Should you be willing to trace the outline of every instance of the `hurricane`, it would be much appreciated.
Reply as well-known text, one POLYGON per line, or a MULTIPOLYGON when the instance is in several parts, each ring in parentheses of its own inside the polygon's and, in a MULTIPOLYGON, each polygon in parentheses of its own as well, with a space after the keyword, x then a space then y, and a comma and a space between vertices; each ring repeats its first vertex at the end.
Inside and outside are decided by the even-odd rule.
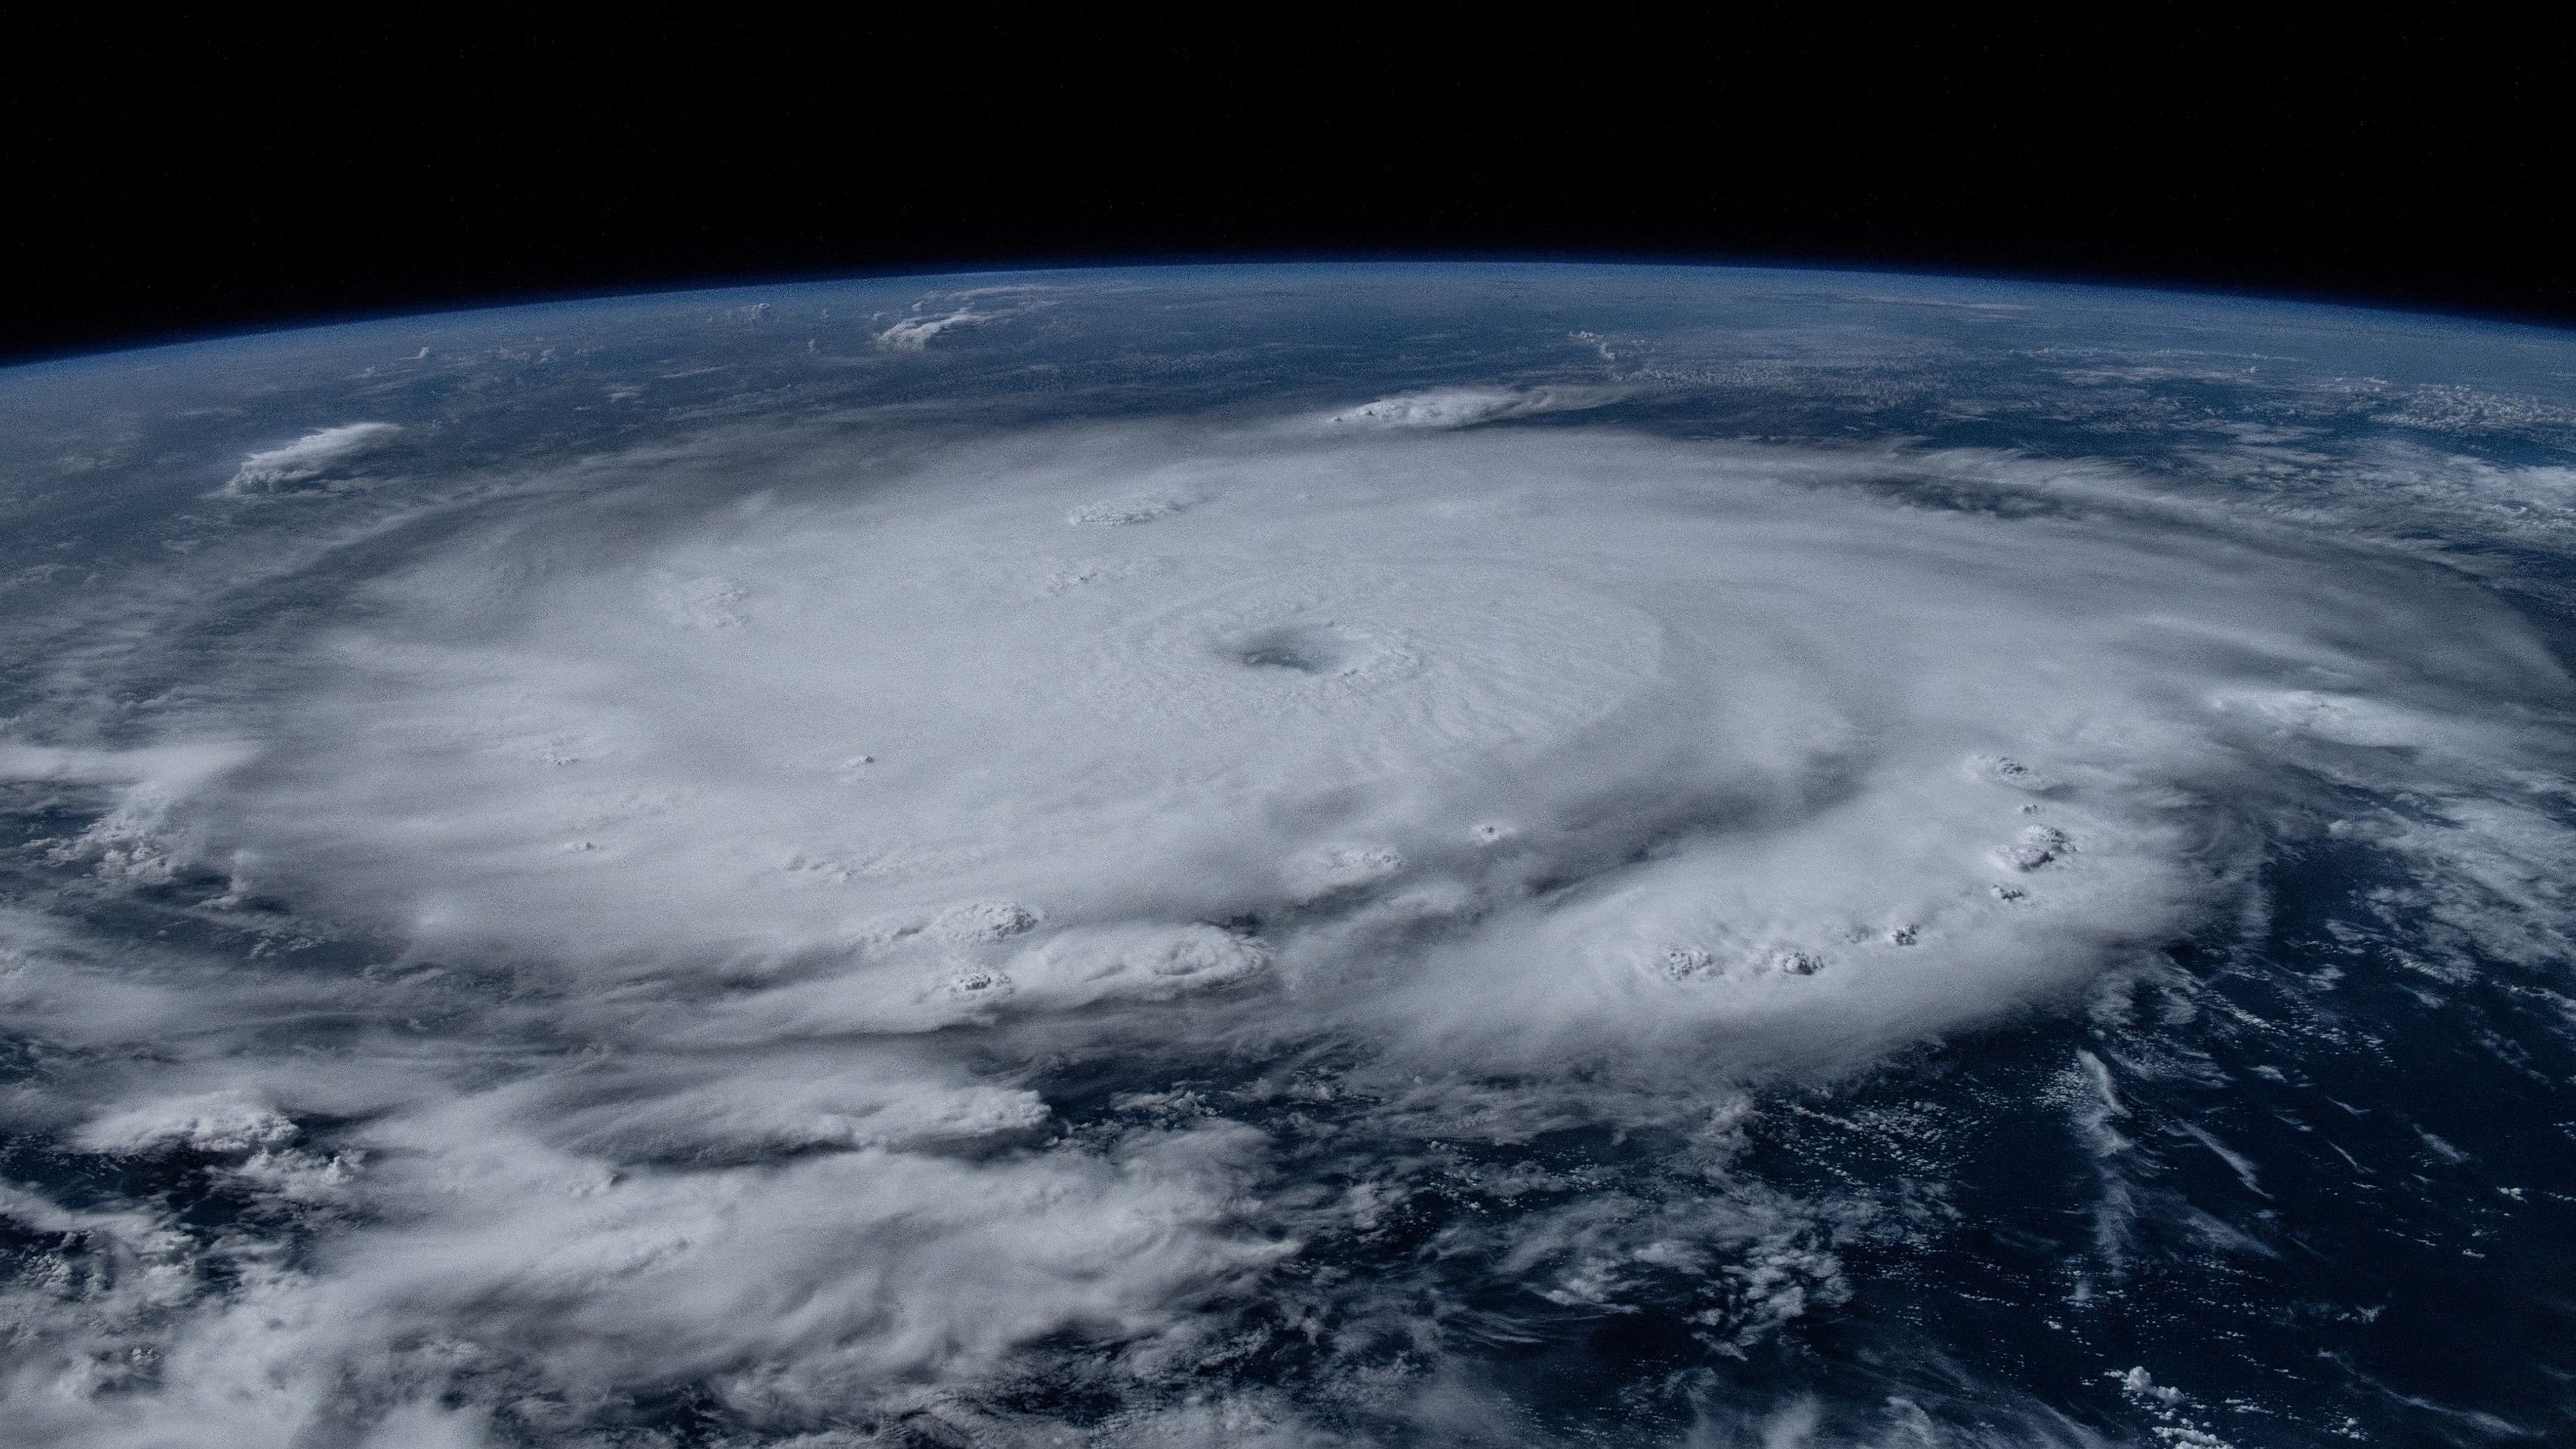
POLYGON ((23 1442, 75 1444, 2186 1444, 2541 1441, 2567 1428, 2571 1072, 2570 523, 2576 346, 2430 320, 2392 342, 2341 313, 1992 283, 1654 269, 1318 268, 841 284, 372 323, 0 373, 18 430, 0 751, 11 846, 0 910, 6 1398, 23 1442), (2464 371, 2516 347, 2522 392, 2464 371))

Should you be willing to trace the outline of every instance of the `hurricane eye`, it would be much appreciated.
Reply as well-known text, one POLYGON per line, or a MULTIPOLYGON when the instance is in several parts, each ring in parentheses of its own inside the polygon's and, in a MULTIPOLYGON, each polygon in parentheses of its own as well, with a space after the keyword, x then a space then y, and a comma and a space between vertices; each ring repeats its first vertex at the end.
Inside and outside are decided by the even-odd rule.
POLYGON ((1356 642, 1339 629, 1329 625, 1295 625, 1264 630, 1235 642, 1233 651, 1238 661, 1247 668, 1319 675, 1343 672, 1359 654, 1356 642))

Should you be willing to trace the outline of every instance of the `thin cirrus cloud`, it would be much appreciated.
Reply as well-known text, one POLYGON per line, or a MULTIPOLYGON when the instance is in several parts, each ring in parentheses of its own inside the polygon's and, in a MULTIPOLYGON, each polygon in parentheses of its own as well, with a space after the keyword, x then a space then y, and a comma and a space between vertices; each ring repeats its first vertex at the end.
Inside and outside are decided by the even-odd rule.
MULTIPOLYGON (((2273 821, 2353 785, 2449 803, 2381 834, 2439 884, 2432 908, 2507 951, 2566 924, 2553 897, 2504 888, 2568 854, 2566 834, 2532 806, 2532 712, 2567 693, 2545 650, 2506 610, 2277 522, 2225 527, 2102 466, 1679 442, 1609 429, 1469 426, 1599 399, 1500 387, 1402 395, 1287 425, 1069 429, 953 448, 864 493, 825 486, 832 438, 804 439, 795 479, 740 466, 785 446, 770 428, 592 466, 598 480, 459 521, 338 586, 348 605, 296 649, 231 660, 257 687, 154 744, 15 748, 0 765, 125 802, 55 851, 103 881, 212 879, 208 911, 282 902, 276 957, 193 974, 153 970, 33 933, 8 977, 12 1018, 100 1050, 49 1110, 83 1151, 133 1159, 186 1151, 246 1210, 323 1246, 307 1256, 178 1244, 150 1214, 19 1203, 12 1215, 91 1236, 130 1272, 83 1305, 29 1301, 14 1400, 61 1442, 281 1441, 324 1424, 458 1444, 550 1408, 572 1432, 676 1382, 777 1431, 926 1414, 958 1435, 998 1420, 1001 1387, 1058 1372, 1139 1403, 1277 1303, 1394 1333, 1414 1309, 1406 1283, 1282 1279, 1304 1245, 1367 1232, 1429 1140, 1514 1140, 1570 1122, 1693 1133, 1695 1189, 1485 1222, 1447 1245, 1561 1305, 1608 1313, 1680 1256, 1743 1267, 1710 1331, 1747 1345, 1849 1286, 1815 1208, 1724 1170, 1747 1085, 1859 1070, 1916 1041, 2072 994, 2243 901, 2273 821), (1103 1118, 1049 1073, 1114 1058, 1145 1078, 1103 1118), (1291 1149, 1261 1113, 1360 1100, 1323 1148, 1291 1149), (299 938, 379 942, 362 979, 291 967, 299 938), (1907 492, 1920 478, 2014 495, 2015 510, 1940 509, 1907 492), (300 1050, 276 1021, 373 1022, 333 1054, 300 1050), (142 1353, 157 1377, 105 1396, 75 1389, 142 1353), (1320 1066, 1204 1086, 1216 1060, 1320 1066), (225 1296, 154 1288, 219 1275, 225 1296), (103 1048, 151 1032, 149 1061, 103 1048)), ((244 462, 285 483, 357 455, 320 435, 244 462)), ((1245 1401, 1238 1421, 1296 1443, 1295 1406, 1245 1401)), ((1161 1406, 1127 1429, 1182 1434, 1206 1406, 1161 1406)), ((906 325, 926 345, 964 309, 906 325)))

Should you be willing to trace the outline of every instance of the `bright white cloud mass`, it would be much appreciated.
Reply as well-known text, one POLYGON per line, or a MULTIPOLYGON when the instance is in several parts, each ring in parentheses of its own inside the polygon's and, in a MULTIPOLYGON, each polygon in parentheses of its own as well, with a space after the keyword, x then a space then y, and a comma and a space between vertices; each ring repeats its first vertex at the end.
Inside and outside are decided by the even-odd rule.
MULTIPOLYGON (((654 521, 602 533, 589 497, 456 537, 377 583, 246 721, 263 755, 190 801, 179 825, 246 890, 403 935, 425 957, 501 958, 628 1004, 638 1029, 734 1043, 872 1036, 1210 996, 1199 1025, 1351 1033, 1424 1065, 1564 1066, 1608 1051, 1637 1066, 1669 1044, 1706 1072, 1713 1033, 1734 1065, 1848 1065, 1915 1035, 2056 991, 2189 926, 2243 866, 2211 802, 2265 786, 2283 755, 2402 742, 2472 769, 2512 760, 2511 702, 2559 682, 2509 616, 2112 503, 2014 521, 1896 509, 1835 479, 1877 460, 1677 446, 1611 434, 1491 434, 1360 443, 1141 439, 1110 430, 972 449, 866 493, 771 487, 709 507, 691 462, 642 471, 620 501, 654 521), (1142 477, 1200 501, 1108 530, 1075 523, 1142 477)), ((1126 1029, 1120 1013, 1048 1029, 1126 1029)))
MULTIPOLYGON (((80 1283, 14 1289, 7 1400, 27 1442, 121 1445, 618 1442, 639 1401, 685 1385, 713 1414, 812 1442, 1041 1440, 1047 1383, 1115 1405, 1108 1442, 1346 1443, 1285 1391, 1224 1388, 1223 1365, 1304 1344, 1315 1394, 1390 1422, 1470 1436, 1494 1388, 1461 1343, 1508 1341, 1512 1318, 1457 1284, 1477 1273, 1528 1285, 1544 1304, 1607 1315, 1687 1273, 1706 1341, 1747 1347, 1848 1292, 1853 1205, 1740 1168, 1751 1091, 1847 1079, 1945 1034, 2085 1004, 2210 923, 2262 910, 2258 878, 2284 827, 2356 830, 2422 864, 2429 908, 2488 953, 2558 950, 2569 840, 2549 818, 2569 683, 2523 622, 2491 596, 2298 519, 2150 490, 2117 469, 1989 453, 1682 441, 1609 426, 1466 427, 1595 400, 1458 388, 1270 422, 1041 427, 903 453, 765 422, 589 458, 564 476, 327 545, 372 551, 307 630, 207 665, 230 685, 156 716, 151 739, 21 741, 0 754, 10 778, 102 812, 46 848, 94 891, 185 887, 202 914, 266 931, 257 959, 186 963, 101 948, 26 914, 0 987, 9 1016, 80 1062, 10 1110, 109 1163, 187 1155, 238 1221, 203 1232, 135 1206, 8 1190, 11 1222, 82 1244, 80 1283), (1486 1190, 1546 1207, 1460 1226, 1378 1273, 1316 1271, 1319 1246, 1377 1241, 1443 1152, 1595 1129, 1659 1142, 1652 1169, 1556 1199, 1547 1167, 1484 1168, 1486 1190)), ((354 423, 243 460, 235 492, 317 477, 393 431, 354 423)), ((897 324, 884 341, 917 348, 963 311, 897 324)))
POLYGON ((384 445, 402 431, 397 425, 378 422, 362 422, 319 429, 280 447, 248 453, 224 490, 233 494, 258 494, 317 479, 336 468, 384 445))

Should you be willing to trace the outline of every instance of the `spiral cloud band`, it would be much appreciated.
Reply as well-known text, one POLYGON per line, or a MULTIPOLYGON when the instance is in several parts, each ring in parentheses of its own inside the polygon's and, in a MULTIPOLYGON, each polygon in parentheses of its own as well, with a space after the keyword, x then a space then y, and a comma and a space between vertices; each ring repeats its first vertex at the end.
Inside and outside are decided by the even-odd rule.
MULTIPOLYGON (((264 944, 244 959, 177 970, 19 912, 6 1009, 75 1065, 16 1110, 101 1162, 190 1153, 235 1219, 201 1234, 105 1197, 7 1191, 12 1222, 87 1242, 94 1292, 17 1295, 11 1414, 50 1441, 108 1444, 606 1442, 677 1414, 807 1442, 1037 1442, 1077 1404, 1112 1442, 1352 1442, 1359 1423, 1463 1440, 1534 1435, 1477 1357, 1552 1311, 1614 1315, 1679 1294, 1702 1341, 1739 1355, 1851 1291, 1852 1203, 1749 1167, 1743 1132, 1766 1090, 1850 1080, 1949 1036, 2032 1014, 2099 1010, 2099 987, 2256 914, 2285 820, 2356 829, 2423 866, 2428 912, 2500 959, 2556 950, 2568 840, 2550 813, 2569 684, 2529 625, 2495 596, 2368 541, 2085 464, 1974 450, 1685 440, 1588 419, 1620 390, 1494 386, 1245 419, 1051 424, 894 449, 827 425, 739 424, 596 456, 315 543, 298 576, 337 580, 292 631, 252 636, 138 737, 20 739, 0 759, 16 787, 95 809, 48 857, 87 896, 175 891, 264 944), (1459 1143, 1499 1211, 1355 1274, 1312 1266, 1379 1234, 1459 1143), (1507 1150, 1600 1133, 1597 1169, 1507 1150), (2404 821, 2353 800, 2414 799, 2404 821)), ((340 442, 255 456, 241 472, 292 482, 357 452, 340 442)), ((395 430, 342 422, 327 436, 391 450, 395 430)), ((2113 1134, 2115 1089, 2067 1086, 2113 1134)), ((2106 1194, 2098 1234, 2116 1258, 2123 1210, 2106 1194)), ((2040 1416, 2006 1438, 2084 1438, 2040 1416)))
MULTIPOLYGON (((1221 993, 1265 1025, 1441 1039, 1430 1060, 1560 1063, 1600 1051, 1682 1050, 1705 1069, 1712 1030, 1746 1063, 1808 1052, 1848 1060, 2057 989, 2187 928, 2239 863, 2213 803, 2302 749, 2417 747, 2496 765, 2511 757, 2510 702, 2547 660, 2508 617, 2102 500, 2014 519, 1893 507, 1864 488, 1877 459, 1678 447, 1610 434, 1304 437, 1199 440, 1090 435, 973 449, 857 492, 764 485, 714 505, 685 465, 608 495, 655 525, 598 529, 591 497, 450 542, 380 581, 262 710, 266 754, 205 796, 202 829, 243 885, 402 932, 418 953, 527 961, 581 990, 631 982, 654 1032, 729 1043, 889 1035, 1221 993)), ((2037 469, 1996 463, 1999 483, 2050 496, 2037 469)))

